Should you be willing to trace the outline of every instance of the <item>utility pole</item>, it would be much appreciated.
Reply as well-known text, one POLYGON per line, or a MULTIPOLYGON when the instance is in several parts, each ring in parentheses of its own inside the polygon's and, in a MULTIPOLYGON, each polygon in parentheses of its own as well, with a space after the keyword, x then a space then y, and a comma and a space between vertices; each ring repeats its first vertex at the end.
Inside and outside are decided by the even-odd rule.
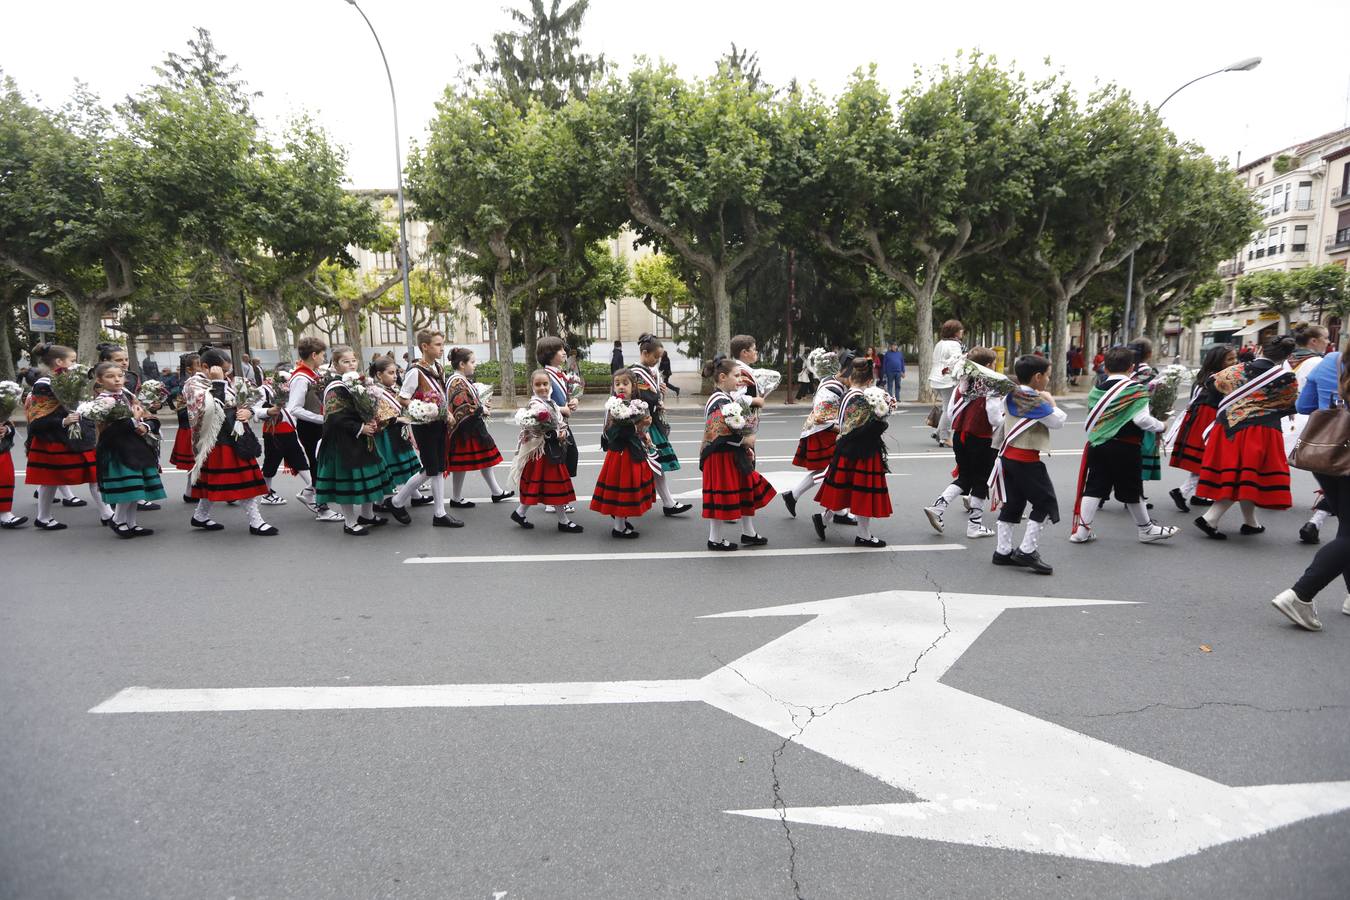
POLYGON ((793 367, 795 348, 793 337, 793 318, 795 310, 795 249, 790 249, 788 264, 788 286, 786 320, 787 385, 785 393, 786 397, 785 403, 794 405, 795 399, 792 391, 793 381, 793 367))

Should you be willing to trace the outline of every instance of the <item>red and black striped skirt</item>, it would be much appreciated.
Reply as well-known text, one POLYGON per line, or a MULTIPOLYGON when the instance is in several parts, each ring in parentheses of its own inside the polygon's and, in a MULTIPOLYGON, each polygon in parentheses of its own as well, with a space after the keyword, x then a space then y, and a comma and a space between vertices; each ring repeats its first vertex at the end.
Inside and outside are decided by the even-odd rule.
POLYGON ((824 429, 801 438, 792 461, 793 466, 803 468, 813 472, 827 469, 833 456, 837 440, 837 433, 832 429, 824 429))
POLYGON ((169 460, 176 469, 189 471, 194 467, 195 457, 192 442, 192 433, 190 428, 184 428, 180 427, 177 431, 169 460))
POLYGON ((574 502, 576 498, 571 479, 565 463, 549 461, 545 455, 541 455, 526 464, 521 474, 519 486, 519 502, 523 505, 549 505, 556 506, 574 502))
POLYGON ((242 458, 230 444, 221 444, 213 448, 206 460, 197 480, 191 487, 190 496, 194 499, 204 499, 212 501, 242 500, 266 494, 267 488, 260 468, 255 460, 242 458))
POLYGON ((502 462, 502 457, 494 441, 490 436, 463 429, 458 429, 449 436, 446 471, 477 471, 495 466, 502 462))
POLYGON ((776 495, 776 491, 756 470, 744 474, 736 465, 736 454, 729 452, 710 453, 702 463, 702 518, 732 521, 751 515, 771 502, 776 495))
POLYGON ((873 518, 888 517, 893 513, 886 478, 887 474, 883 458, 878 452, 866 456, 854 458, 840 454, 835 457, 815 498, 816 502, 825 509, 833 511, 848 509, 855 515, 873 518))
POLYGON ((27 456, 25 483, 31 485, 76 485, 97 483, 97 467, 95 450, 71 450, 62 442, 33 437, 27 456))
POLYGON ((1187 411, 1176 435, 1168 466, 1199 474, 1205 455, 1206 443, 1203 435, 1206 428, 1216 420, 1217 409, 1207 405, 1200 405, 1187 411))
POLYGON ((0 453, 0 513, 12 511, 12 507, 15 488, 16 476, 11 454, 8 452, 0 453))
POLYGON ((653 506, 655 501, 654 473, 645 460, 635 462, 627 449, 607 451, 589 506, 592 510, 604 515, 623 517, 639 517, 653 506))
POLYGON ((1292 506, 1290 475, 1281 431, 1264 425, 1253 425, 1239 430, 1231 439, 1220 425, 1213 429, 1207 442, 1196 493, 1200 497, 1213 500, 1251 501, 1261 508, 1286 509, 1292 506))

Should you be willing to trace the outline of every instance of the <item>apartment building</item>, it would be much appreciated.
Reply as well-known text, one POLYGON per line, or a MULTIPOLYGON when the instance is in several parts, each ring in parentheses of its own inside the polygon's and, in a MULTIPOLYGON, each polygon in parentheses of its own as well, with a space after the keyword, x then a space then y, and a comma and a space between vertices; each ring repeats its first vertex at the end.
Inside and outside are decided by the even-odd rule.
MULTIPOLYGON (((1263 217, 1262 225, 1235 258, 1221 263, 1218 272, 1226 287, 1210 314, 1192 329, 1188 358, 1196 360, 1202 347, 1211 343, 1258 344, 1276 334, 1282 323, 1279 315, 1245 303, 1236 296, 1236 279, 1247 273, 1263 271, 1286 271, 1332 262, 1344 267, 1350 255, 1350 154, 1350 128, 1343 128, 1242 164, 1235 173, 1259 203, 1263 217)), ((1291 319, 1315 320, 1327 325, 1335 339, 1343 328, 1340 319, 1315 306, 1297 312, 1291 319)))

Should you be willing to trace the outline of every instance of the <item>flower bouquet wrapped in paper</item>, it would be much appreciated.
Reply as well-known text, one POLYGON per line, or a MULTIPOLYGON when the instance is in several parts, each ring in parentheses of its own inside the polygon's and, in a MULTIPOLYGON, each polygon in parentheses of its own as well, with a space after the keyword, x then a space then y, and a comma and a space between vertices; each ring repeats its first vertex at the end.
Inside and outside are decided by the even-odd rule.
POLYGON ((147 409, 152 411, 157 410, 167 401, 168 391, 162 382, 155 380, 145 380, 137 393, 137 401, 147 409))
POLYGON ((821 379, 838 374, 839 370, 839 357, 837 353, 824 347, 820 347, 811 351, 806 358, 806 367, 809 373, 817 379, 821 379))
MULTIPOLYGON (((259 388, 243 377, 234 377, 231 386, 235 395, 235 409, 240 410, 244 409, 251 410, 262 400, 262 394, 259 388)), ((233 427, 234 436, 242 436, 245 430, 245 426, 243 422, 236 420, 233 427)))
POLYGON ((268 378, 267 383, 272 395, 272 403, 277 406, 285 407, 289 394, 289 388, 290 372, 278 369, 268 378))
POLYGON ((863 397, 867 402, 873 413, 877 418, 884 418, 890 415, 897 407, 896 401, 882 388, 873 386, 864 389, 862 393, 863 397))
POLYGON ((574 400, 578 399, 584 394, 585 388, 585 380, 575 373, 568 373, 566 377, 568 400, 574 400))
POLYGON ((101 396, 81 403, 74 409, 77 414, 98 424, 107 424, 122 419, 129 419, 133 416, 131 408, 126 404, 118 402, 114 397, 106 396, 101 396))
POLYGON ((495 391, 495 385, 486 383, 474 382, 473 387, 477 394, 479 402, 485 406, 489 405, 489 402, 495 391))
POLYGON ((405 411, 408 418, 413 424, 422 425, 428 424, 445 418, 445 412, 438 404, 420 400, 411 400, 405 411))
POLYGON ((964 393, 969 396, 978 397, 1004 397, 1015 389, 1016 385, 1010 378, 984 366, 963 358, 956 367, 955 372, 958 378, 965 379, 964 393))
MULTIPOLYGON (((78 407, 89 397, 91 386, 86 365, 75 364, 65 370, 53 373, 50 377, 51 389, 57 400, 69 411, 78 411, 78 407)), ((81 425, 77 422, 68 427, 68 435, 74 441, 82 438, 81 425)))
POLYGON ((1149 412, 1156 418, 1165 419, 1172 413, 1182 382, 1192 374, 1185 366, 1175 364, 1164 367, 1148 385, 1150 392, 1149 412))
POLYGON ((7 421, 18 406, 23 396, 23 389, 17 382, 5 380, 0 382, 0 422, 7 421))
POLYGON ((517 426, 539 435, 547 435, 558 431, 558 420, 552 411, 543 406, 527 406, 517 410, 514 416, 514 421, 517 426))
POLYGON ((783 375, 775 369, 752 369, 753 378, 759 397, 765 397, 778 387, 783 375))

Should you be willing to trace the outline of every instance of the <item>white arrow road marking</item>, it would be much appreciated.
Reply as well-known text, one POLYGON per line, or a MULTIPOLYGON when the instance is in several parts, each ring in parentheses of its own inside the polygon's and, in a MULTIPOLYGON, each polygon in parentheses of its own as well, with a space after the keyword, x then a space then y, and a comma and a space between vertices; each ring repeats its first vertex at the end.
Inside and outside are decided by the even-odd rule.
POLYGON ((707 617, 814 616, 810 621, 698 680, 533 684, 191 689, 127 688, 90 711, 108 713, 592 704, 701 701, 923 798, 918 802, 732 811, 739 815, 1140 866, 1154 865, 1309 818, 1350 808, 1350 782, 1230 787, 940 683, 942 676, 1005 609, 1110 605, 1112 601, 895 591, 728 613, 707 617))

